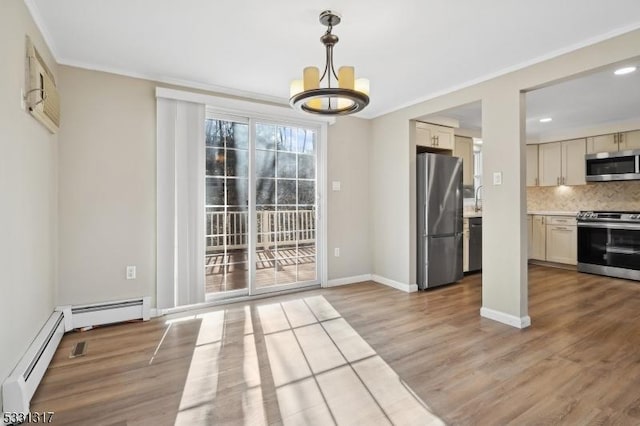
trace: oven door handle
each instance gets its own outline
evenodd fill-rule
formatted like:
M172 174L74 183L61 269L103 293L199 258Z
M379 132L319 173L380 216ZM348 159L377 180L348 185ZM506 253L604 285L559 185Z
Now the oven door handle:
M600 223L590 222L578 222L578 227L587 228L613 229L628 230L640 230L640 224L630 223L606 223L598 222Z

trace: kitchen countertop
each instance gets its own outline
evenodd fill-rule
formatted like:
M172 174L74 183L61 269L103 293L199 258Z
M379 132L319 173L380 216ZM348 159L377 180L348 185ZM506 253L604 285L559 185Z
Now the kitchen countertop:
M578 212L576 211L528 211L527 214L532 215L556 216L569 216L576 217L576 216Z
M482 212L466 211L464 212L463 213L463 218L469 218L482 217Z
M528 211L527 214L530 215L556 216L565 216L576 217L578 212L574 211ZM482 212L464 211L463 214L463 218L482 217Z

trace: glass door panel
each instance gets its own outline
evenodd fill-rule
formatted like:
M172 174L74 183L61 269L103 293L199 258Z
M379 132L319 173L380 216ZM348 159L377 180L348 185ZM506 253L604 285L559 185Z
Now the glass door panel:
M205 255L205 276L206 294L212 294L247 289L249 281L249 265L248 261L249 239L248 227L249 221L249 205L248 201L249 181L249 124L223 120L207 119L205 125L206 176L205 213L206 250Z
M292 286L317 280L316 252L316 131L308 129L275 125L271 124L257 123L255 128L256 164L256 201L257 231L255 285L256 289L287 285Z

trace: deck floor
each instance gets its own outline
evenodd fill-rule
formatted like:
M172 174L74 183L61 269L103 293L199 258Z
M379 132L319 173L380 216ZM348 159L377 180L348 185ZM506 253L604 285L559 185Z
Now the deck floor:
M282 249L277 252L269 250L261 250L257 252L256 273L256 288L265 288L273 285L286 284L316 280L316 251L314 246L296 249ZM217 293L232 290L244 289L248 287L249 276L246 252L241 251L228 254L213 254L207 256L205 269L206 293Z

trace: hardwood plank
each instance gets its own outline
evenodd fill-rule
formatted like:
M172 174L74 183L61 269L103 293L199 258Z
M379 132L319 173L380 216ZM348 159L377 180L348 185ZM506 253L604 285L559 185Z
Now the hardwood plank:
M640 398L636 392L640 377L640 287L639 283L532 265L529 271L529 284L531 327L522 331L481 317L481 274L467 275L461 283L414 294L406 294L372 282L305 292L212 308L209 314L186 314L140 322L100 328L82 333L66 334L32 402L32 411L55 411L56 424L138 425L203 424L285 424L301 422L350 422L349 400L372 411L357 413L363 421L415 420L388 394L375 395L385 388L371 371L347 368L374 358L386 363L420 399L419 411L433 413L433 423L468 425L589 424L640 424ZM360 399L340 399L340 389L331 378L346 381ZM68 359L73 344L81 340L89 342L87 356ZM310 389L305 400L299 389ZM166 321L183 315L185 321ZM332 358L322 359L324 349Z

